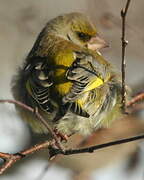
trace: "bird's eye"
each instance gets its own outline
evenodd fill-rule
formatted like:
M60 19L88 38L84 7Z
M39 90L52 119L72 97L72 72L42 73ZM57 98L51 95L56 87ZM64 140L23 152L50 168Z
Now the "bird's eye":
M82 32L77 32L78 37L82 40L85 41L89 41L91 39L91 35L86 34Z

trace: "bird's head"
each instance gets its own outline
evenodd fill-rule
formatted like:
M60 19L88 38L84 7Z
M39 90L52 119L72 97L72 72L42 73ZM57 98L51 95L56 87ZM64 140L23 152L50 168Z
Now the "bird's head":
M59 36L80 46L83 47L93 50L97 50L96 51L100 49L108 46L108 45L98 34L95 25L90 21L88 17L81 13L68 13L70 14L65 14L57 17L49 22L47 27L49 27L48 31L51 33L54 33Z

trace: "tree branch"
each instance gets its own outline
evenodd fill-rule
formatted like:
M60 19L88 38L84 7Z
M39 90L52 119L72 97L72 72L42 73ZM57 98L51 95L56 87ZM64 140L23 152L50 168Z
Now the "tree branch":
M15 154L3 153L0 152L0 158L1 158L5 161L1 168L0 169L0 175L9 168L15 163L19 160L25 157L26 156L31 154L37 151L39 151L43 149L45 149L49 147L54 145L54 141L45 141L45 142L38 144L30 148Z
M94 151L108 147L115 146L113 145L118 145L134 141L142 139L144 139L144 134L141 135L133 137L120 140L118 140L102 144L93 146L87 148L77 149L71 149L63 151L62 151L59 149L53 149L53 151L51 155L51 157L59 154L68 155L76 154L85 153L93 153Z
M130 107L131 107L137 103L143 100L144 100L144 92L141 93L136 96L132 98L132 100L128 102L126 106L127 108Z
M78 154L83 153L93 153L94 151L108 147L115 146L113 145L118 145L134 141L142 139L144 139L144 134L142 135L141 135L133 137L120 140L113 141L106 143L93 146L87 148L77 149L69 149L64 151L60 149L53 148L54 142L52 141L46 141L42 143L36 145L32 147L21 152L15 154L1 153L0 154L0 158L4 159L6 161L0 169L0 174L2 174L15 163L19 160L31 154L44 149L49 149L50 153L50 158L52 158L57 155L61 154L66 155Z
M126 95L125 80L125 70L126 66L125 57L125 50L126 46L128 43L128 41L126 41L125 36L125 31L126 21L126 17L128 10L131 0L127 0L127 2L125 8L121 10L122 26L122 39L121 37L122 45L122 62L121 66L122 78L122 109L125 113L126 103Z

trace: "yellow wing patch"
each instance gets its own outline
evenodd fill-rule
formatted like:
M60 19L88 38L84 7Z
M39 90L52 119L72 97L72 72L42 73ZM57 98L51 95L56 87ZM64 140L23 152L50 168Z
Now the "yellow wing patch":
M97 77L93 79L86 87L84 91L85 92L89 91L98 87L102 85L103 85L104 81L100 78Z

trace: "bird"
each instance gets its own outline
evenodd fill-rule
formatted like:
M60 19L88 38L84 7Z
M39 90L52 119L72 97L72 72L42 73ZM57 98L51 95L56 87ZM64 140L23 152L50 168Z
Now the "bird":
M99 51L103 48L107 47L108 43L102 38L100 36L95 25L85 14L77 12L68 13L60 15L52 19L47 23L38 36L32 48L28 54L20 68L18 70L12 81L12 92L15 100L19 101L33 108L37 108L39 113L43 116L52 129L57 131L62 134L69 136L76 133L86 136L90 135L93 132L102 127L108 127L114 119L120 116L121 112L121 79L118 71L113 68L112 64L103 58ZM47 129L41 122L37 120L34 114L20 107L16 106L16 108L19 114L31 127L34 132L47 134L49 133Z

